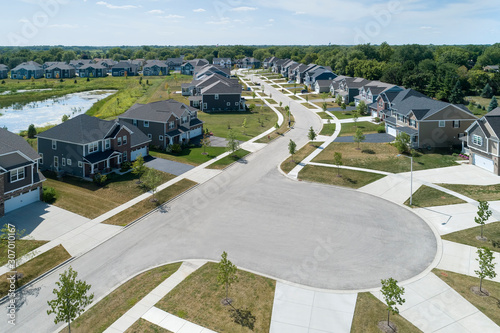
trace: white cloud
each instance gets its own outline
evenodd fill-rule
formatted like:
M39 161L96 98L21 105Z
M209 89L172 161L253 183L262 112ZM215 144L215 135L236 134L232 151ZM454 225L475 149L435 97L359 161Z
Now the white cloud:
M227 18L222 18L221 20L215 21L210 21L206 22L207 24L216 25L224 25L230 23L230 20Z
M167 19L181 19L186 17L184 16L172 14L168 15L163 17Z
M250 11L254 11L258 9L255 7L251 7L243 6L241 7L236 7L229 10L232 11L239 12Z
M193 9L193 12L205 12L206 10L202 8L197 8L199 9Z
M429 26L422 26L418 28L422 30L428 30L433 28Z
M268 22L272 22L271 23L276 21L273 19L269 19Z
M297 11L293 14L296 15L305 15L306 13L302 11Z
M155 10L151 10L146 13L150 14L163 14L164 12L163 10L157 9L153 9Z
M53 24L48 26L48 27L53 28L72 29L77 29L79 26L76 24Z
M142 6L127 5L123 5L119 6L110 4L104 1L99 1L95 3L98 5L106 6L109 9L132 9L139 8Z

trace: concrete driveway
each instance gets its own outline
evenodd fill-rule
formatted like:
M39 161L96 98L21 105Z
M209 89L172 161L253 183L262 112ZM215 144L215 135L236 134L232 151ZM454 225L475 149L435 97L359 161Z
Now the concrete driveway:
M196 167L194 166L182 163L161 158L149 157L151 158L145 160L148 161L144 164L148 167L151 168L178 176Z
M443 168L418 171L413 173L415 179L421 180L434 183L453 184L478 185L489 185L500 184L500 176L498 176L474 165L462 164L461 165Z

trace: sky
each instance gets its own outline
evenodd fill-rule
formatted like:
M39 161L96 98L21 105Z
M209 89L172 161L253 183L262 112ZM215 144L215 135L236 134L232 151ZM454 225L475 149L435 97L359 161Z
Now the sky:
M209 1L185 0L11 0L0 21L0 46L60 45L74 46L169 45L324 45L332 44L347 45L370 43L379 44L385 41L392 45L413 43L426 44L492 44L500 41L500 7L495 0L397 0L390 1L372 0L308 0L304 1L288 0L215 0Z

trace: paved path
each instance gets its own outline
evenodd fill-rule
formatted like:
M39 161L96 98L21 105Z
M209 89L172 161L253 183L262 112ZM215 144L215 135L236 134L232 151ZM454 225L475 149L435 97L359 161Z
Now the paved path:
M216 333L216 332L203 327L185 320L174 315L166 312L160 309L155 307L151 307L142 317L144 319L154 324L174 333Z

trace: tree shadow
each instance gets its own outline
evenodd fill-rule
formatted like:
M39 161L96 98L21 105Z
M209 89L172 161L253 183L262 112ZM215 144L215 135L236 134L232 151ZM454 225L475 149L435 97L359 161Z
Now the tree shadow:
M17 311L23 306L28 304L28 298L32 296L37 297L38 297L41 287L36 287L26 286L16 290L16 299L15 297L16 303L16 311Z
M374 150L370 149L365 149L361 151L362 153L371 154L376 154Z
M242 327L246 327L253 331L256 319L257 318L253 315L252 315L251 311L244 309L237 309L231 306L233 308L228 311L230 311L230 315L234 322L242 326Z

